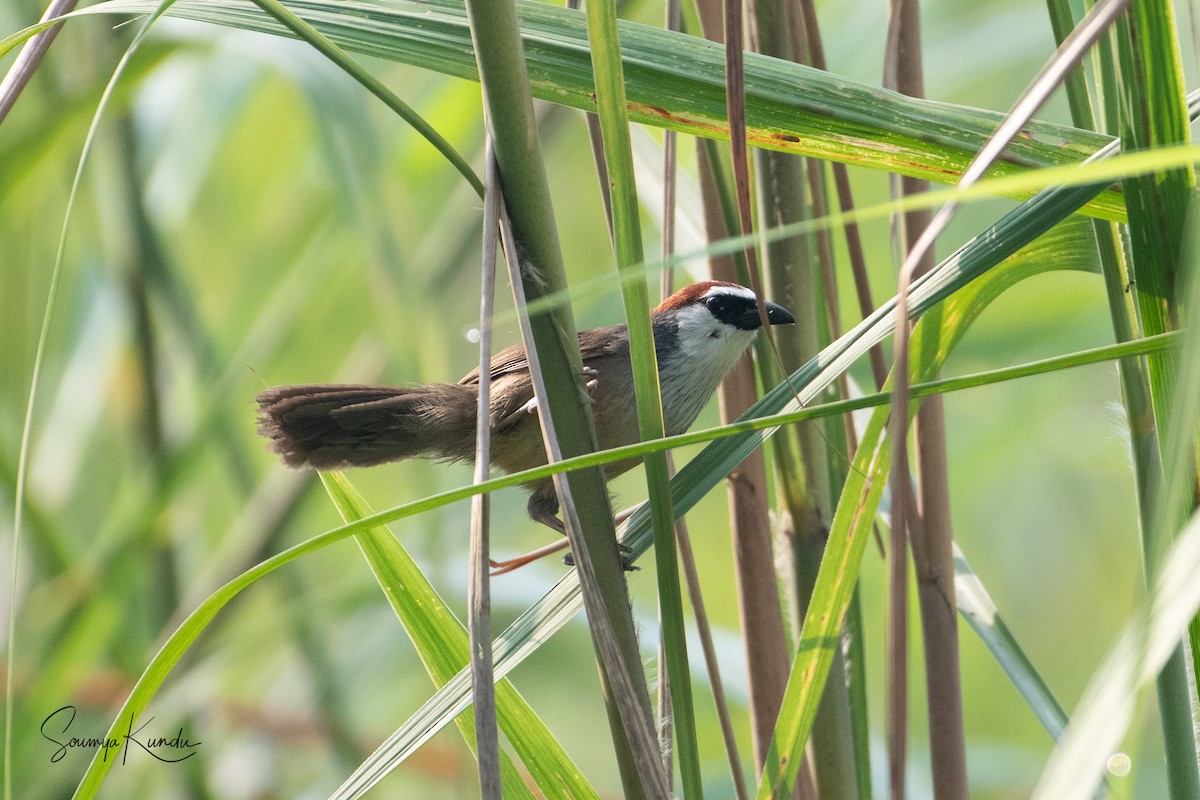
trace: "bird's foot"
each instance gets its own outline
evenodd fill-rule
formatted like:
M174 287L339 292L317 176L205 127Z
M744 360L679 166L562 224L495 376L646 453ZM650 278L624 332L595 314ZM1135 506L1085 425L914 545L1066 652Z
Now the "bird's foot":
M599 383L598 378L599 374L597 370L593 368L584 366L582 371L583 375L586 380L585 384L589 401L595 402L595 394ZM539 406L536 395L528 401L521 409L528 414L537 413Z
M594 402L595 394L599 383L598 379L599 375L598 371L594 368L585 366L583 369L583 375L585 379L585 384L588 395Z
M640 567L634 564L632 558L632 552L628 546L621 542L617 542L618 554L623 570L629 572L640 571ZM572 553L568 552L563 556L562 560L565 565L575 567L575 561Z

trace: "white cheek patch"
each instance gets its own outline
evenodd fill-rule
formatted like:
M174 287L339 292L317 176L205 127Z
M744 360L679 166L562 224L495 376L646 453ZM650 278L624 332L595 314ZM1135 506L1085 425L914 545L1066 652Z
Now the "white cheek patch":
M678 339L683 354L691 359L704 358L732 327L718 321L705 306L697 304L682 309L677 313ZM717 333L716 337L711 335Z
M659 363L667 434L682 433L688 429L721 381L741 356L756 335L757 330L746 331L718 321L705 306L699 304L679 310L677 314L677 335L682 358L667 364Z

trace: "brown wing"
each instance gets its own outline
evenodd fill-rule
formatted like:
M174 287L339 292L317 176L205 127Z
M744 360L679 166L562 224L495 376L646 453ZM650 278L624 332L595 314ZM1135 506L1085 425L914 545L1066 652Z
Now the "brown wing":
M491 402L491 414L493 430L498 433L504 432L529 415L529 404L534 396L532 385L527 378L529 366L524 345L518 344L504 349L494 355L490 364L490 377L492 381ZM578 332L581 356L585 363L606 356L622 354L628 359L628 338L625 325L618 325ZM473 385L478 383L479 371L477 367L459 381L459 385Z
M577 332L581 355L584 362L599 356L628 353L628 338L625 325L617 325ZM520 343L506 348L495 354L490 363L490 377L494 381L503 376L528 372L529 367L524 346ZM457 383L464 385L478 384L479 368L475 367Z

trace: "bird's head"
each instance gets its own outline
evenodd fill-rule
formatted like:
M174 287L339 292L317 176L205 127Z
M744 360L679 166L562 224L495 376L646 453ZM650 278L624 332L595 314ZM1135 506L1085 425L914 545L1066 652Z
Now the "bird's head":
M654 310L655 339L668 433L680 433L688 428L712 393L749 346L761 325L756 296L750 289L728 282L706 281L687 286L670 296ZM764 302L767 321L770 325L795 323L794 315L777 303Z
M669 297L655 309L655 316L675 322L680 338L697 345L703 340L710 340L709 345L727 339L729 344L738 343L743 350L762 323L755 294L748 288L733 283L718 281L705 281L686 286ZM792 324L796 320L789 311L776 303L764 301L768 324Z

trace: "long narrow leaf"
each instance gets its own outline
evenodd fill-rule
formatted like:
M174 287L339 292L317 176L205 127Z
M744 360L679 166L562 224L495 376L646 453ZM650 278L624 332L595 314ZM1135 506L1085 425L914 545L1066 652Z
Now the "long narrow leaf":
M748 141L753 146L802 154L943 182L954 182L1004 116L995 112L914 99L782 60L747 52L745 64ZM729 138L725 107L723 51L721 45L687 35L623 21L619 24L630 120L712 138ZM464 7L452 0L398 1L384 5L338 0L291 0L285 5L342 48L477 81L477 76ZM583 14L535 2L519 2L519 9L532 90L538 98L589 111L596 106ZM1103 135L1036 121L1010 147L990 175L1010 174L1028 168L1078 162L1111 140ZM181 0L170 12L175 16L283 35L289 32L245 0ZM1107 192L1085 205L1084 212L1112 220L1124 217L1118 193ZM153 6L150 0L111 0L75 13L141 13Z
M441 686L467 664L469 644L466 630L389 530L381 525L357 536L359 544L381 587L413 641L432 679ZM548 798L584 798L597 796L553 736L509 681L503 680L496 683L497 721L544 796ZM347 523L372 514L365 502L346 478L336 472L321 475L326 489ZM511 761L501 753L504 797L531 796L519 776L513 771ZM336 797L357 797L372 784L343 786ZM474 748L473 724L465 716L458 719L468 746Z

